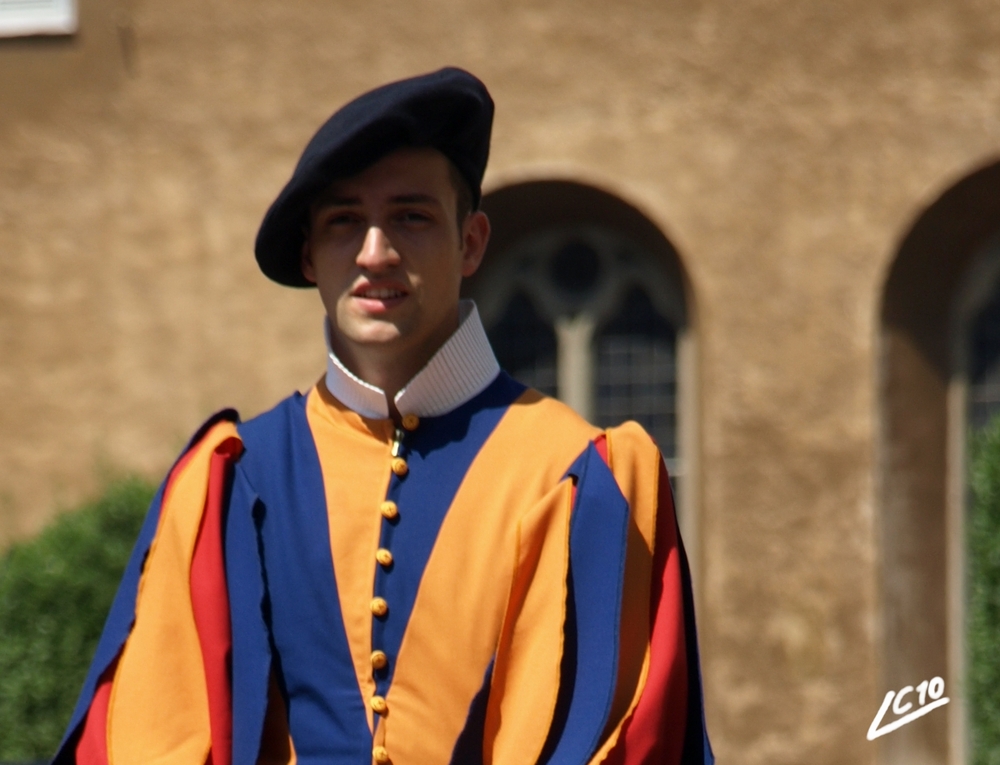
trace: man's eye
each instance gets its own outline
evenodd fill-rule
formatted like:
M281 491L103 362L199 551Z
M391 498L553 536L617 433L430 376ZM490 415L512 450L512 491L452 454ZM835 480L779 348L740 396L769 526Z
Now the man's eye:
M326 225L331 226L344 226L354 224L356 217L347 213L337 213L329 215L326 219Z
M357 222L361 217L358 211L348 207L332 205L324 209L322 209L318 212L317 223L325 227L351 225Z
M423 223L431 220L431 216L421 211L412 210L403 212L399 215L399 220L405 223L411 224L414 223Z

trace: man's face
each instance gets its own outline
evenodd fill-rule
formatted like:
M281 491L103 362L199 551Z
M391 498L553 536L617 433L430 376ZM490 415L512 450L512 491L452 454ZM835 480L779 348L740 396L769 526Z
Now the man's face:
M480 211L456 222L456 197L446 158L434 148L396 150L352 178L335 181L312 207L308 234L303 247L302 266L304 276L317 285L330 320L333 348L348 365L367 354L389 352L403 363L419 362L418 370L457 328L460 281L479 267L489 234L489 223Z

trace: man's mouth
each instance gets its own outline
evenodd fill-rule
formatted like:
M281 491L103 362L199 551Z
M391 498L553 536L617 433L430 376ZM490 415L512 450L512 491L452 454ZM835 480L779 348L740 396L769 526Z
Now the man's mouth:
M386 300L404 297L406 293L397 289L382 287L368 287L355 291L354 296L359 298L378 300Z
M374 284L362 283L352 290L351 295L362 312L372 315L377 315L390 311L403 304L409 294L404 285L391 283Z

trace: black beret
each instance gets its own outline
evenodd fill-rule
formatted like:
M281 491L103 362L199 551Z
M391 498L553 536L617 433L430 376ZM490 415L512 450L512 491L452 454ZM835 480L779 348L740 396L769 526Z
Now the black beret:
M388 84L359 96L334 113L308 143L289 181L266 213L257 236L255 250L257 262L266 276L283 285L299 287L314 286L301 274L300 257L309 204L334 180L357 174L387 154L401 147L433 147L441 152L452 162L471 188L474 206L478 206L481 194L481 183L488 157L493 113L493 102L484 84L468 72L455 68L446 68L432 73Z

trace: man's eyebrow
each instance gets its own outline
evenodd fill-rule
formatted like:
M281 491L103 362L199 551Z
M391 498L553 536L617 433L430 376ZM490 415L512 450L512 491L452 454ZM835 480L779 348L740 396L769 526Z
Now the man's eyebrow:
M317 208L335 206L356 206L361 204L361 200L359 197L343 196L332 194L319 197L313 205Z
M319 197L313 205L314 209L318 209L330 207L348 207L362 205L361 197L345 195L331 194ZM397 204L440 204L440 200L433 195L424 193L415 192L395 195L390 198L391 202Z
M391 201L395 203L410 204L440 204L440 200L433 195L421 193L413 193L392 196Z

